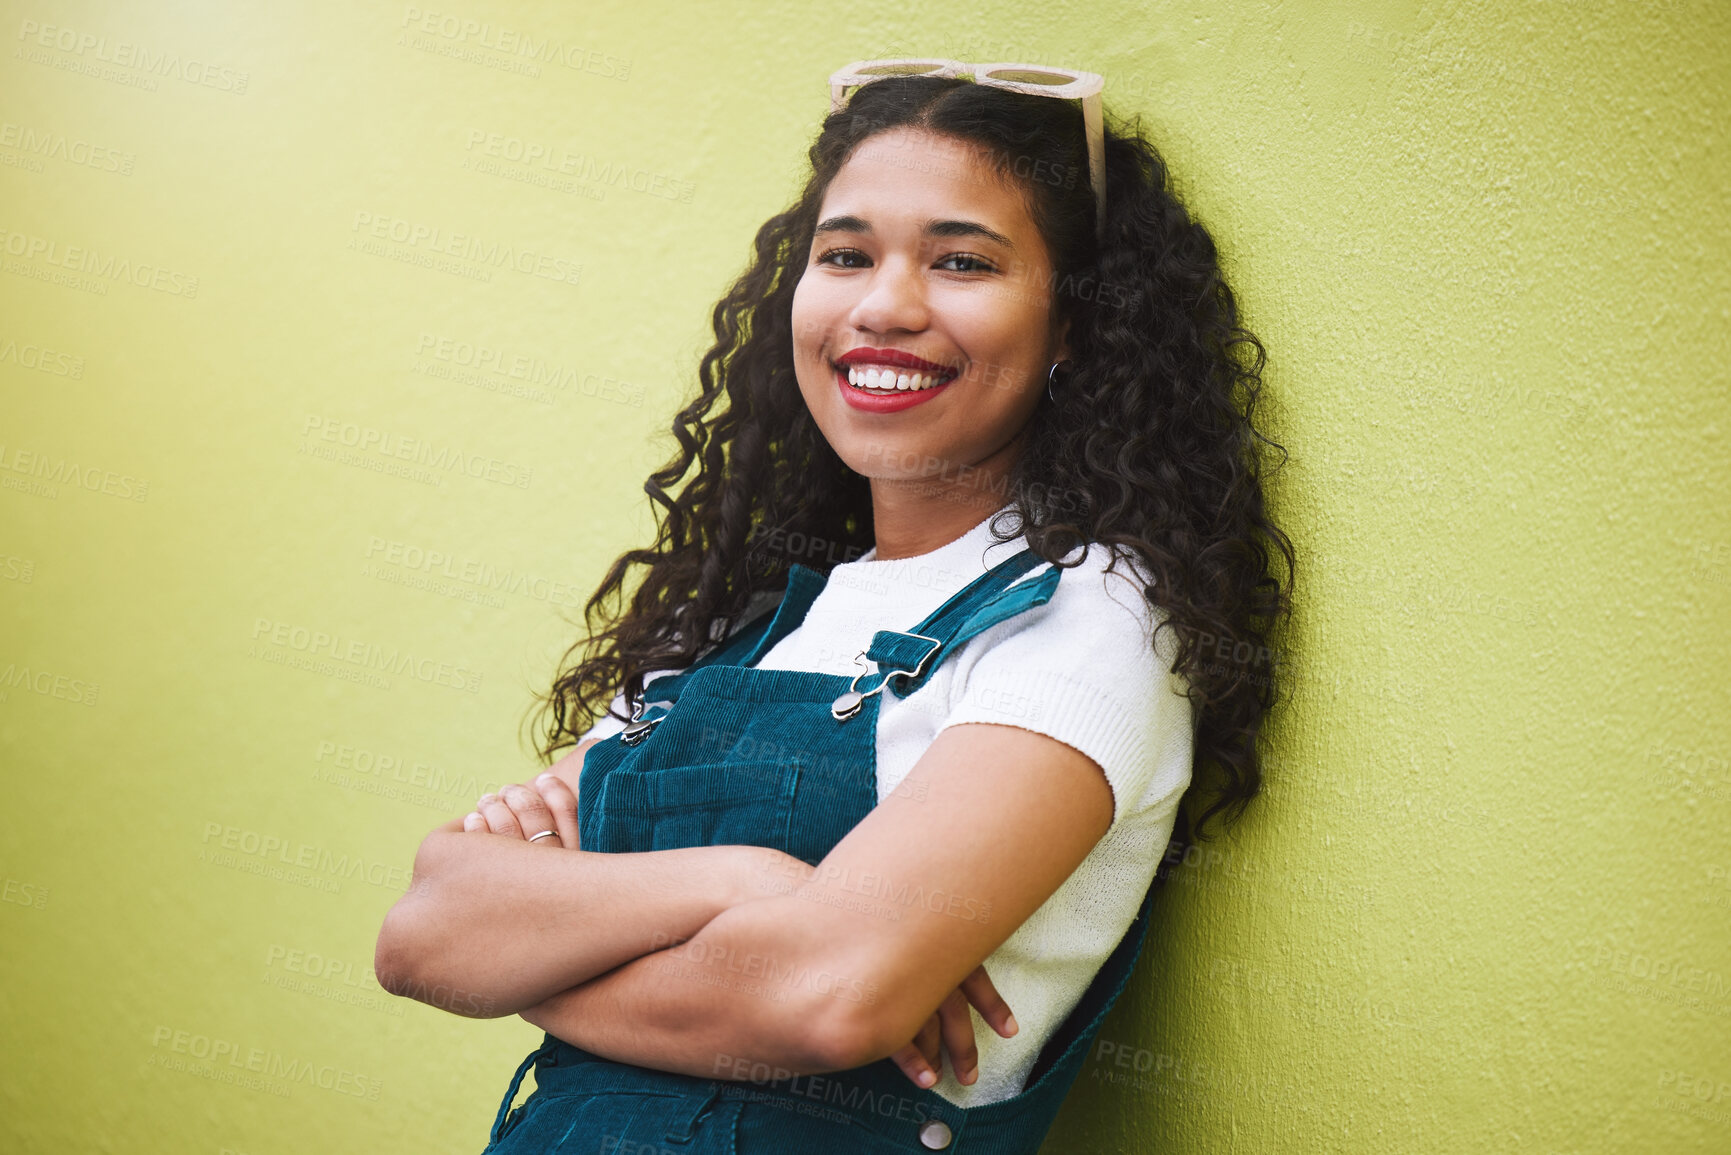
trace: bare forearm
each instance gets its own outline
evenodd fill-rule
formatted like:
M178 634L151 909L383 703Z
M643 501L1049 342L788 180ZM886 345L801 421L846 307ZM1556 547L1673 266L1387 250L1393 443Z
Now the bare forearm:
M379 939L380 970L394 992L474 1017L494 1017L514 1013L671 942L691 936L740 898L744 879L764 850L737 846L702 847L631 854L594 853L539 846L491 835L439 830L428 836L416 861L416 884L388 915Z
M524 1019L557 1037L605 1058L660 1070L710 1078L744 1078L756 1063L796 1074L824 1073L853 1065L846 1030L855 1017L845 1002L875 999L876 991L809 961L823 956L823 946L786 922L789 912L784 903L778 913L754 901L719 914L691 940L647 955L520 1012Z

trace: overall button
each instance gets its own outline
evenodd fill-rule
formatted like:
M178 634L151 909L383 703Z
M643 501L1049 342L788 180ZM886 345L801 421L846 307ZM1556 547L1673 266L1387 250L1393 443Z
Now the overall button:
M928 1149L937 1150L945 1148L951 1143L952 1135L951 1129L942 1121L933 1119L927 1122L921 1129L918 1136L922 1145Z

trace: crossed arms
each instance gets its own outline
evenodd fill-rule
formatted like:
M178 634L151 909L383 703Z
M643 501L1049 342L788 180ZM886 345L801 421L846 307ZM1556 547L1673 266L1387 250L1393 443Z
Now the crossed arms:
M958 987L998 1026L980 964L1068 878L1108 828L1114 812L1111 788L1096 762L1055 739L1007 725L971 723L943 729L905 781L847 834L815 868L774 850L737 845L628 854L592 853L465 831L458 819L428 834L417 852L411 889L388 913L379 938L374 967L385 989L479 1018L516 1014L558 1038L617 1061L713 1079L750 1061L806 1075L848 1069L899 1053L925 1033L940 1006L958 1007ZM585 745L552 769L574 793Z

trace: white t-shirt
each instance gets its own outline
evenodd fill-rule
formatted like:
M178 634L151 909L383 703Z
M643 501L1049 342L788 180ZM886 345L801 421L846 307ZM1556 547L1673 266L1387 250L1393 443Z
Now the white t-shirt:
M944 728L973 721L1006 724L1047 735L1084 753L1101 767L1113 792L1113 821L1106 833L1066 881L983 962L989 976L1017 1018L1018 1033L1004 1040L973 1011L980 1077L971 1087L957 1082L947 1064L933 1090L960 1107L978 1106L1017 1095L1045 1042L1074 1006L1134 918L1171 836L1178 803L1191 778L1194 718L1180 678L1170 672L1170 630L1161 636L1158 657L1150 637L1163 612L1148 604L1135 575L1146 568L1126 557L1107 575L1108 549L1095 543L1081 565L1065 570L1050 601L998 623L947 655L928 680L905 699L883 690L876 735L878 800L893 792ZM854 676L862 668L853 661L880 628L907 632L972 580L1025 547L1021 538L993 544L989 516L957 540L920 556L877 562L874 549L853 562L835 565L801 625L770 650L756 667ZM612 736L625 724L606 716L582 738ZM1032 580L1050 568L1043 562L1020 580Z

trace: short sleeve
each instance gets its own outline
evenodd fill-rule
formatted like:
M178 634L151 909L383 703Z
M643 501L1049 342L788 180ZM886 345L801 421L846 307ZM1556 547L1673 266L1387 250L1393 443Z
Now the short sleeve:
M1184 679L1170 670L1173 645L1169 630L1161 632L1159 653L1155 650L1154 628L1165 616L1143 593L1147 573L1124 557L1107 573L1107 548L1096 543L1080 564L1065 570L1050 600L988 629L964 644L950 690L950 712L938 730L970 722L1010 725L1050 736L1088 756L1101 767L1113 793L1113 827L1130 815L1140 818L1174 809L1190 780L1193 746L1193 708L1184 693Z

